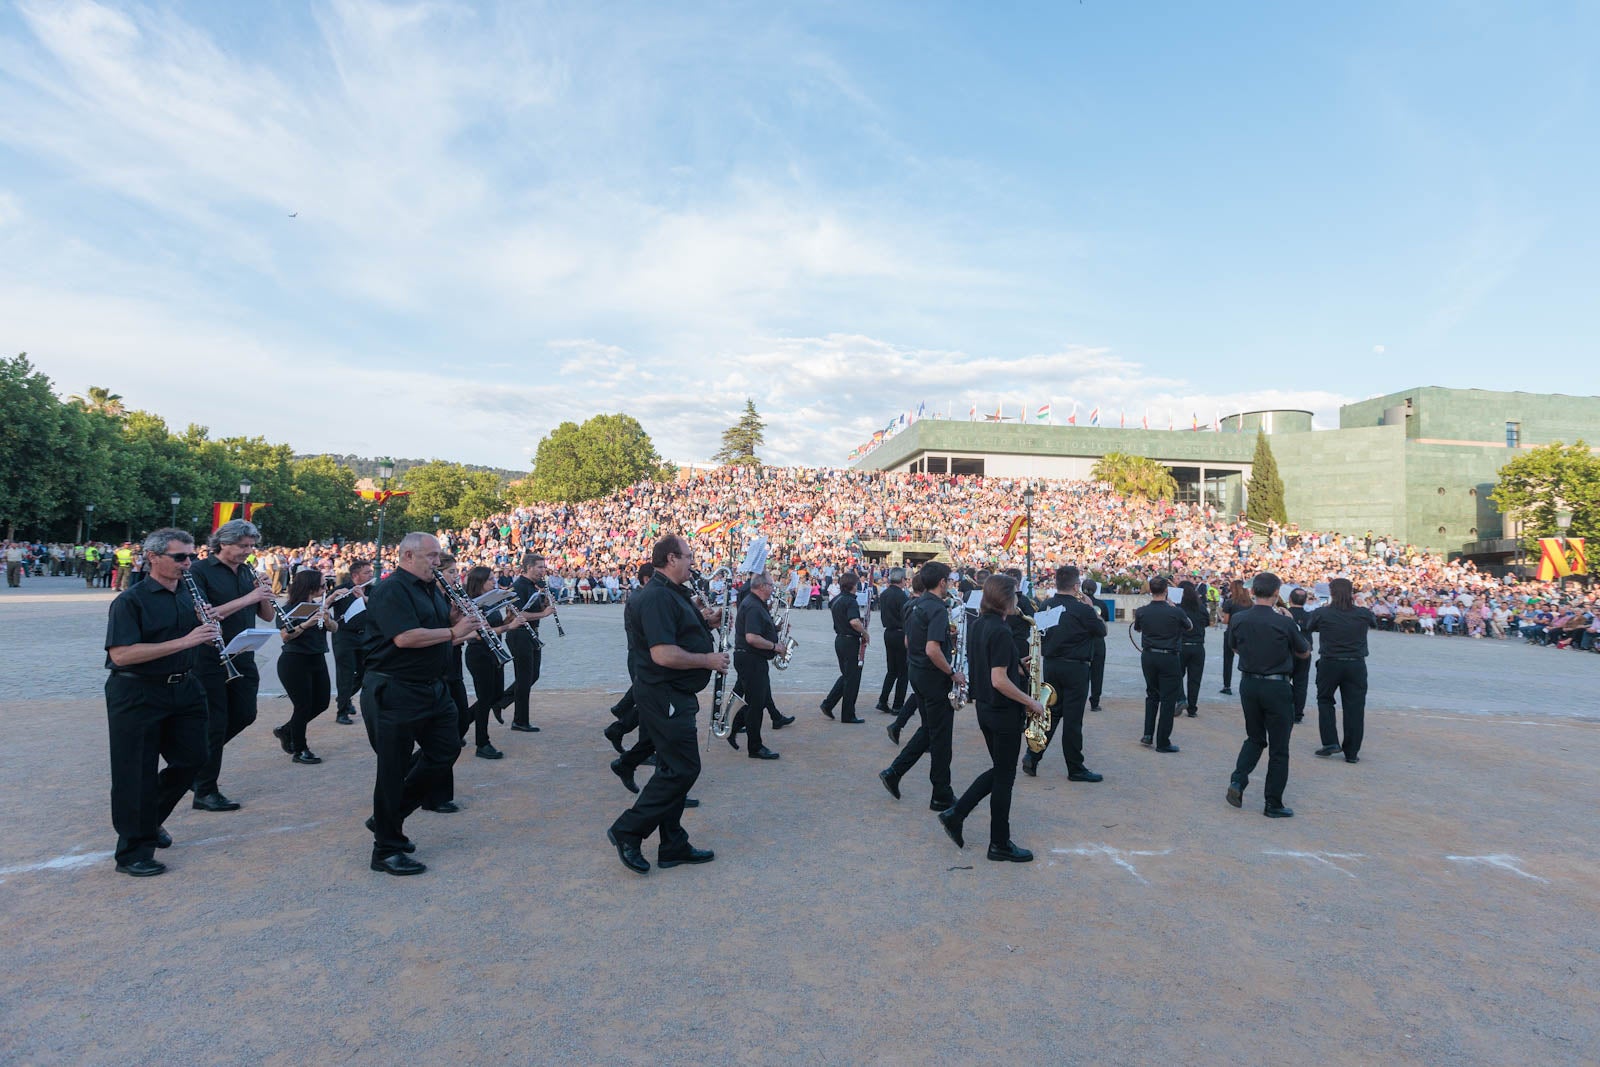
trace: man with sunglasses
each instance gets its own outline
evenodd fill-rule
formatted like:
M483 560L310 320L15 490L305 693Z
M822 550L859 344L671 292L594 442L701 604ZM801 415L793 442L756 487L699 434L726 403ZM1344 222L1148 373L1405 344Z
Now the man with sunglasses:
M143 544L150 568L149 578L121 593L110 605L105 645L108 674L105 689L109 734L112 821L119 837L115 853L117 871L134 877L160 876L167 868L154 858L154 850L173 843L161 825L189 788L207 755L207 710L204 693L193 669L197 648L214 643L222 636L218 625L201 623L182 577L195 557L192 537L184 531L165 527L151 533ZM166 770L158 770L161 758L166 759Z

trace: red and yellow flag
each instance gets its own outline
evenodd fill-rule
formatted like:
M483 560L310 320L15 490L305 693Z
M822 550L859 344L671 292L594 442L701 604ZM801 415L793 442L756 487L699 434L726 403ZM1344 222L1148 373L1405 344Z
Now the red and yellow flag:
M1152 538L1133 552L1135 556L1157 553L1164 551L1175 543L1176 537L1158 536Z
M1014 516L1001 543L1002 550L1009 551L1021 532L1028 523L1027 516Z
M222 525L239 517L240 504L236 500L227 502L214 502L212 528L216 529ZM248 521L253 520L255 513L260 509L271 505L265 502L252 502L248 504L244 518Z
M1570 576L1587 574L1585 543L1584 538L1567 538L1563 549L1562 538L1540 538L1541 553L1536 576L1538 581L1549 581Z
M694 531L694 536L710 536L730 528L738 521L734 519L725 519L707 523Z
M356 490L358 497L364 500L379 504L383 504L394 498L409 496L411 492L403 490Z

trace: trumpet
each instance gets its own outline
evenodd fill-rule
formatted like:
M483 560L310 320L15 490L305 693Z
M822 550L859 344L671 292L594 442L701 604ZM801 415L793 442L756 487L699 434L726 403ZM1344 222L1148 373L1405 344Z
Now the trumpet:
M500 666L512 661L512 654L500 634L496 632L474 602L448 582L441 570L434 568L433 573L436 583L457 610L466 618L472 620L479 638L490 651Z
M192 600L197 617L202 624L221 624L210 604L204 596L189 570L185 569L181 572L183 580ZM226 680L230 682L242 677L242 673L233 662L232 658L226 651L226 643L219 632L213 640L213 644L226 673Z

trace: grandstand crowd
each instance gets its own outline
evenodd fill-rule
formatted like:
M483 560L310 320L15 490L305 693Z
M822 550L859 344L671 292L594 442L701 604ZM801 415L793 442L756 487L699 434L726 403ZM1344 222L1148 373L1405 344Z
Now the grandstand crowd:
M1471 562L1450 561L1385 536L1306 532L1291 524L1258 531L1209 505L1125 498L1101 482L1035 480L1030 529L1002 547L1014 519L1023 513L1023 480L991 477L799 468L726 467L684 471L675 481L642 481L594 502L521 506L438 535L463 565L485 564L509 581L518 558L529 549L547 557L553 590L563 602L620 603L635 583L634 571L658 536L732 522L732 527L700 539L703 563L724 563L758 532L770 542L770 569L798 607L819 606L836 590L834 579L845 570L870 565L866 542L934 544L966 569L1024 567L1030 533L1034 576L1047 576L1061 563L1077 564L1107 592L1137 593L1155 573L1195 579L1217 590L1268 569L1290 584L1312 588L1334 576L1348 577L1385 628L1404 633L1526 638L1537 643L1599 652L1600 624L1589 589L1577 582L1543 583L1482 573ZM107 587L125 587L139 572L137 545L4 543L7 584L15 587L28 575L69 575ZM334 575L376 552L374 543L338 542L263 548L256 563L283 590L293 572L309 566ZM1158 552L1139 552L1156 537L1171 537L1171 546Z

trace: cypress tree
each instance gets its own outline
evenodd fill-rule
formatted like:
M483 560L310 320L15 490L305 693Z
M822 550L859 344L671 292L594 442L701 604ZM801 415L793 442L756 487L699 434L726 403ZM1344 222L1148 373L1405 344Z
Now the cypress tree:
M1252 522L1265 524L1275 522L1281 524L1288 522L1284 496L1284 488L1267 434L1258 432L1252 464L1252 474L1248 484L1247 495L1246 518Z

